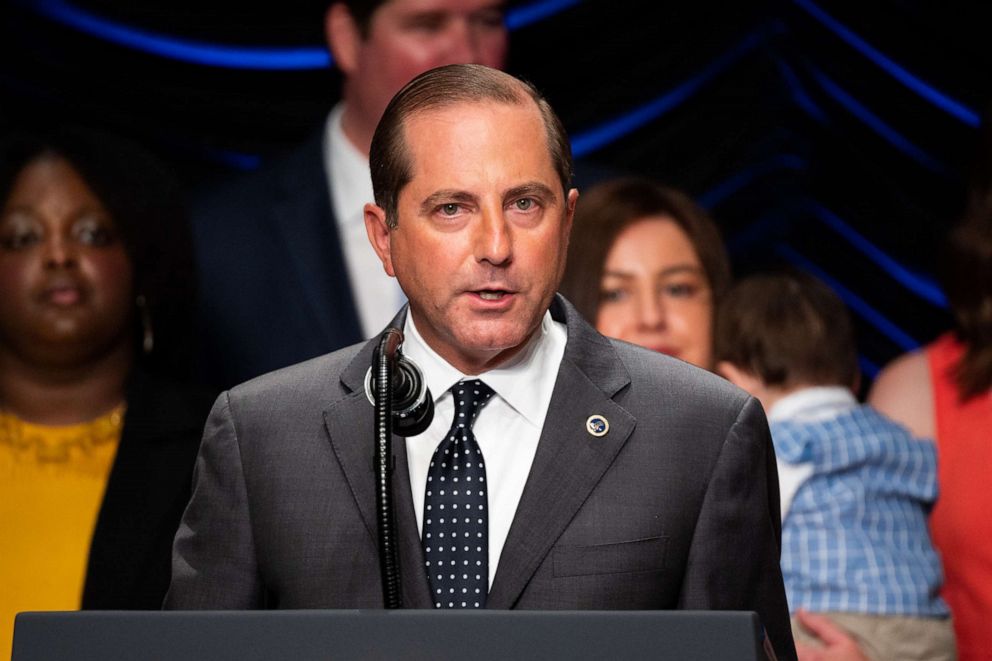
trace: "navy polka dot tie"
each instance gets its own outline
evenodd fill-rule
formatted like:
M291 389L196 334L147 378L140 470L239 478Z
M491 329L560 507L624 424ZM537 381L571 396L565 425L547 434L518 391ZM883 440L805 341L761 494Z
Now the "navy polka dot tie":
M460 381L450 389L456 406L452 427L434 452L427 477L422 541L425 549L426 567L435 608L485 608L488 585L488 513L484 461L471 427L479 410L495 394L491 388L479 380Z

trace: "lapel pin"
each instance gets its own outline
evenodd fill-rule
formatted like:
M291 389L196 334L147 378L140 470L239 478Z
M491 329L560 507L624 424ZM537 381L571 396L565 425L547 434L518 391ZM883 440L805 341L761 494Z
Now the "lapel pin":
M589 434L595 437L603 437L609 432L609 422L603 415L595 414L589 417L586 422L586 428Z

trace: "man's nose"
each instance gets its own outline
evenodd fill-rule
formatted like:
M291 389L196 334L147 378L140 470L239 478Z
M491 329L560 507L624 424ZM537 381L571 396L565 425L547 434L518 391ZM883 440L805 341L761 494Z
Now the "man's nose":
M502 265L508 263L512 256L512 238L508 224L501 209L483 209L476 231L475 244L476 260L482 262L487 262L493 265Z

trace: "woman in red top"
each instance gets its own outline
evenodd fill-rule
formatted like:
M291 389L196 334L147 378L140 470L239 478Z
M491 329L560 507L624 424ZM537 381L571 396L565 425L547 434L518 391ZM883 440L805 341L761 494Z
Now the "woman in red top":
M992 170L984 169L985 176L973 187L968 214L951 235L944 261L945 286L957 327L920 351L900 357L878 375L868 402L920 436L935 439L938 449L938 499L930 518L933 541L941 553L945 574L943 595L952 611L960 659L988 659L992 653L992 491L988 484L992 470L992 175Z

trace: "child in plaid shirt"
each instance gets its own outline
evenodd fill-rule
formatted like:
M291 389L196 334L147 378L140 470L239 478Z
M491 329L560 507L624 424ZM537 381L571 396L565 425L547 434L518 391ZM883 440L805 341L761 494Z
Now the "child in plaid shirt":
M859 405L853 393L859 379L852 324L843 303L828 287L808 275L754 275L733 287L718 309L715 339L718 372L759 399L767 412L779 466L783 524L781 561L800 658L823 643L805 630L799 619L809 622L806 612L819 613L854 637L862 654L873 659L953 659L956 655L948 608L938 595L942 579L940 560L930 540L926 519L937 494L935 448L930 442L913 438L907 430L865 405Z

